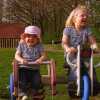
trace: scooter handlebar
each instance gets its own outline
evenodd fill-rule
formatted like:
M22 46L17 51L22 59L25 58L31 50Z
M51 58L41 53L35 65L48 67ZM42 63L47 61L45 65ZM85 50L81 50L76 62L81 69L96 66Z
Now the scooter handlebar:
M37 63L33 61L29 61L26 65L33 65L39 64ZM50 64L52 62L50 61L44 61L40 63L39 62L40 66L42 64ZM18 65L24 65L26 64L23 64L19 62Z

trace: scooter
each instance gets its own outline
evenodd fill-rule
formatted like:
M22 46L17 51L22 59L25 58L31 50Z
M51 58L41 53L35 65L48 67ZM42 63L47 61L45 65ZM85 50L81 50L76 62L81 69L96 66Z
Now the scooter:
M81 96L81 100L89 100L89 96L92 95L93 97L94 93L94 78L93 74L94 75L93 60L93 51L91 48L89 51L89 56L90 60L89 69L86 71L82 73L82 70L81 65L83 68L84 66L84 65L82 66L81 61L81 48L79 44L77 47L77 49L78 53L77 51L76 63L72 63L70 60L70 55L72 54L68 53L67 52L67 56L66 59L69 66L73 66L75 68L73 69L70 68L69 75L68 76L69 80L68 85L68 92L70 97L78 97L80 98ZM73 74L73 76L75 72L76 76L76 80L72 81L74 80L70 80L70 76L71 76L70 74Z
M39 65L48 65L46 66L48 69L48 74L47 75L43 75L41 76L42 80L43 85L44 84L46 84L50 85L51 89L51 93L52 97L53 99L53 97L56 93L56 71L55 66L56 68L55 62L52 58L51 60L45 61L44 61ZM23 64L19 63L15 60L14 59L12 66L13 64L13 73L10 74L10 96L11 98L9 99L14 100L20 100L19 97L19 92L18 94L19 90L19 76L18 78L19 74L18 73L20 68L20 64L21 65ZM32 97L33 99L31 100L43 100L44 98L44 96L41 97L39 94L38 96L34 96ZM34 65L37 63L32 62L28 62L28 65ZM28 67L31 69L32 69L32 67ZM31 94L30 92L29 94Z

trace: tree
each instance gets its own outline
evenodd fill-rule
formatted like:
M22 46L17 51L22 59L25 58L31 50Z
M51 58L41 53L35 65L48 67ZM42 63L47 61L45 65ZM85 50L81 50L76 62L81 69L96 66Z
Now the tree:
M2 7L3 9L2 11L5 13L1 14L4 17L2 18L6 18L7 21L11 23L13 22L17 22L24 23L26 25L36 25L41 27L43 35L45 32L46 34L55 35L55 37L59 37L60 33L62 33L62 31L64 27L66 18L67 18L71 10L77 6L79 4L86 4L90 9L91 7L91 11L93 14L91 18L93 23L95 23L96 18L97 19L99 20L100 17L98 17L100 11L97 9L99 9L99 5L97 5L95 0L2 0L6 2L6 4L3 2L4 3ZM100 4L99 2L98 4ZM5 5L7 6L4 6Z

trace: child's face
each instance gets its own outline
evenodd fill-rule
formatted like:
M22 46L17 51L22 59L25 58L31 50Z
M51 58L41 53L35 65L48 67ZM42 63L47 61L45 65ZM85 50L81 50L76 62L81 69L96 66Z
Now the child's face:
M74 18L76 18L74 20L75 24L81 27L85 27L83 26L87 25L88 18L88 14L87 11L82 11L81 10L77 11L77 12Z
M27 35L25 39L25 43L26 42L28 46L32 46L36 44L38 41L38 39L36 35Z

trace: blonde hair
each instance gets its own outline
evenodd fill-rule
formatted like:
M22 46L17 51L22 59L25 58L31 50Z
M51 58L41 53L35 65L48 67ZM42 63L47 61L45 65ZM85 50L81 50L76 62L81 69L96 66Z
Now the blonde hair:
M88 10L87 6L83 5L78 5L75 9L74 8L68 17L65 24L65 27L73 27L74 25L74 18L76 14L79 10L88 12Z

